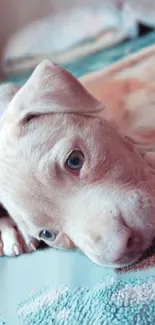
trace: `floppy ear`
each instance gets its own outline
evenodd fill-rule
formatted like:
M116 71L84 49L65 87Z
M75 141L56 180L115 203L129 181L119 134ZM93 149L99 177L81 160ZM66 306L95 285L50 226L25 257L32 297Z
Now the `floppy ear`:
M37 67L27 82L17 93L9 105L8 110L9 117L12 121L19 122L24 120L22 119L28 120L32 117L36 115L51 113L75 113L88 114L95 113L101 111L104 107L104 105L95 99L80 83L80 82L67 71L57 65L53 63L48 60L43 60Z

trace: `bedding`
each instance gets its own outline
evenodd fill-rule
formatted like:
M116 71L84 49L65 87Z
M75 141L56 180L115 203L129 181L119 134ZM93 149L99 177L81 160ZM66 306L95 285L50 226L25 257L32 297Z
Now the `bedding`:
M108 48L121 42L129 37L135 37L137 34L137 24L135 20L125 12L120 11L118 8L111 3L98 1L74 7L66 11L66 10L55 13L39 21L34 22L16 33L11 39L6 50L5 59L5 72L8 74L20 73L29 69L33 69L42 59L47 58L60 64L67 64L81 58L85 57L89 54L93 54L100 50Z
M108 48L103 50L99 50L84 57L76 59L73 62L63 63L62 66L67 69L73 74L77 77L80 77L86 74L105 68L129 55L138 51L154 43L155 43L155 32L153 31L144 36L138 37L134 39L129 39L118 44L112 45ZM7 81L14 82L20 84L24 84L30 75L33 70L29 65L29 61L27 65L27 58L26 56L21 59L17 59L17 69L13 69L11 73L7 76ZM37 64L36 63L35 59L33 63ZM22 69L20 71L20 64Z
M139 262L132 267L120 270L114 270L97 266L91 262L88 258L77 252L67 252L50 249L41 250L35 253L14 258L0 258L0 325L7 325L31 324L40 325L64 324L79 325L123 325L144 324L151 325L155 323L155 251L153 247ZM155 134L155 116L154 112L155 98L155 46L151 46L131 56L100 71L84 76L79 80L98 98L105 101L107 105L105 112L107 118L115 121L119 127L123 126L123 128L138 146L154 152ZM137 47L142 48L154 42L155 34L151 33L135 43L122 44L123 49L129 49L130 53L136 51ZM70 65L70 70L74 70L74 74L80 75L90 72L92 66L89 61L88 68L82 67L79 73L78 64ZM95 70L105 66L101 53L97 53L94 60ZM115 48L118 55L114 54L111 63L124 56L125 52L121 53ZM107 51L107 60L110 64L110 56ZM24 82L21 76L15 80ZM88 60L92 60L89 56Z

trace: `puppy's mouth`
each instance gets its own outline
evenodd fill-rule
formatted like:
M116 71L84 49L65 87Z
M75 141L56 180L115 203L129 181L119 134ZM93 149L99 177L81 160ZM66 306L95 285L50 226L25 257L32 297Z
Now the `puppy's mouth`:
M140 261L143 259L145 259L153 255L154 253L155 255L155 238L154 238L151 244L143 253L140 259Z
M127 268L132 265L134 265L139 262L142 258L143 254L141 253L140 252L138 256L137 254L137 257L133 259L132 260L127 262L124 260L122 260L119 264L119 261L117 261L117 263L114 267L114 268L119 269L123 268Z
M143 252L139 255L139 258L137 255L137 258L129 263L124 265L122 264L115 267L120 272L124 270L124 271L128 271L134 269L132 270L137 269L135 270L141 269L141 265L145 264L145 261L150 259L153 256L155 256L155 238L154 238L150 246ZM152 266L151 264L150 266Z

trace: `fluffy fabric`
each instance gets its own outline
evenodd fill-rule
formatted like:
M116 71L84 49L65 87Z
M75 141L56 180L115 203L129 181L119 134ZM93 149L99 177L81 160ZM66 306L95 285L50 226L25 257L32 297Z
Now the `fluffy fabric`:
M23 301L19 306L18 311L19 317L23 323L27 325L40 324L45 325L57 324L69 325L83 325L87 324L92 325L99 325L103 324L110 325L124 324L128 325L139 324L145 324L150 325L155 323L155 306L154 302L155 298L155 277L129 281L125 280L118 281L112 277L107 278L104 278L102 282L91 290L87 288L78 288L72 291L66 287L54 288L47 285L46 287L41 290L37 290L36 292L29 296L27 300Z
M65 286L57 288L46 285L45 287L35 291L28 296L26 300L22 301L18 308L18 316L22 324L29 325L87 325L85 324L94 325L116 325L123 324L128 325L139 324L144 324L151 325L155 323L155 306L154 302L155 298L155 277L152 277L143 279L123 280L117 281L117 279L109 276L103 279L100 284L91 289L85 288L78 288L71 290ZM5 323L0 319L0 325L5 325Z

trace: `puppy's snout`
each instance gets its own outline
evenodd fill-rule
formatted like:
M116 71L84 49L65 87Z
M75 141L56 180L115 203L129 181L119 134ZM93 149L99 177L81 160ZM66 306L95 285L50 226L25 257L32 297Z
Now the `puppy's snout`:
M93 245L89 245L87 251L84 252L91 257L91 259L100 264L120 264L118 265L128 264L134 261L139 257L142 249L142 242L141 235L133 230L121 224L116 227L108 227L101 236L96 237Z
M123 263L130 260L134 259L135 255L139 249L140 247L140 239L129 229L125 228L121 234L117 237L116 244L113 255L112 260L113 263Z

